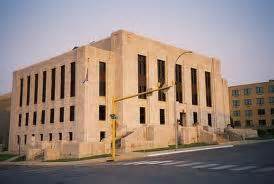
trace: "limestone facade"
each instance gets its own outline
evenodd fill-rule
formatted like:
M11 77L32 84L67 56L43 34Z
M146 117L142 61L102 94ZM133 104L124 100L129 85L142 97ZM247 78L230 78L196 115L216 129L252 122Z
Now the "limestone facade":
M86 153L78 153L82 155L94 154L94 149L87 149L97 143L99 148L102 143L108 145L100 150L109 150L111 134L110 116L112 108L112 97L118 98L138 93L138 56L145 56L145 75L146 89L156 88L158 84L158 60L164 61L165 84L171 85L175 77L175 59L186 50L152 40L123 30L112 33L108 38L79 47L61 55L20 70L13 72L13 83L11 108L10 145L10 152L18 152L19 147L23 151L30 145L35 146L40 145L44 142L71 145ZM211 132L222 131L228 122L230 117L227 81L222 78L220 68L220 60L208 57L195 53L187 54L181 57L176 64L181 65L182 91L182 103L176 102L177 117L180 118L180 113L185 112L183 122L185 127L193 127L194 121L202 126L208 127ZM138 144L138 148L142 147L144 137L153 140L149 147L157 147L174 143L174 86L165 93L165 101L158 101L158 91L145 99L141 99L137 97L117 103L118 125L116 134L122 136L121 143L125 150L134 150L133 146ZM192 68L197 70L197 93L198 105L192 105L192 81L191 72ZM206 97L205 71L210 73L210 88L211 106L207 106ZM103 61L105 71L105 95L99 95L100 84L104 85L100 80L100 69ZM75 62L75 96L71 96L72 75L71 68L73 62ZM62 85L61 74L62 66L65 66L64 98L60 98ZM35 87L35 77L38 73L38 102L34 105ZM43 102L43 71L47 73L45 102ZM55 67L55 90L52 90L52 71ZM140 107L144 108L144 122L140 124ZM60 108L64 108L64 121L60 123ZM71 105L75 108L74 120L71 122ZM45 110L45 124L41 123L42 110ZM30 80L29 94L29 102L27 106L28 80ZM23 85L22 95L20 95L21 79L23 79ZM33 124L33 115L36 111L36 125ZM22 106L20 106L20 96L23 96ZM21 114L21 126L19 126L19 114ZM54 121L49 117L54 113ZM53 91L56 98L51 99ZM101 113L99 113L99 106L103 108ZM128 146L130 140L136 141ZM152 136L148 136L149 132L154 132ZM26 119L28 115L28 124L26 127ZM160 108L162 112L160 117Z

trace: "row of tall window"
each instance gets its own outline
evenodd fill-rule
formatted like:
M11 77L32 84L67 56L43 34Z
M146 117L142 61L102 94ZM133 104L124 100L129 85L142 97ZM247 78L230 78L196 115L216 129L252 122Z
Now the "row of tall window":
M253 115L253 110L245 110L244 113L245 111L245 116L248 117L252 117ZM258 109L257 112L258 115L261 116L265 115L266 114L266 110L264 109ZM233 116L236 117L240 117L240 110L237 110L233 111ZM274 115L274 108L271 108L269 112L271 115Z
M147 85L146 62L146 56L140 55L138 55L138 93L146 92L147 88L146 83ZM183 103L182 80L182 66L176 63L175 67L175 71L176 93L176 99L179 103ZM192 105L198 105L198 86L197 69L193 68L191 68L191 79L192 101ZM157 63L158 84L161 86L160 87L164 85L166 81L165 75L166 73L165 61L159 60L158 58ZM205 72L205 76L206 96L206 103L208 107L212 107L212 102L211 81L211 77L210 72ZM166 96L164 92L162 91L158 91L158 100L161 101L166 101ZM140 95L139 98L142 99L146 99L146 95Z
M77 63L73 62L70 65L70 73L71 71L70 80L70 96L73 97L75 96L75 92L76 72L76 64ZM52 101L55 100L56 96L56 68L52 68L51 71L51 83L50 98ZM60 82L60 99L64 99L65 95L65 65L61 65ZM44 103L46 100L47 80L47 71L43 71L42 76L42 97L41 101ZM38 95L39 77L38 73L34 75L34 91L33 95L34 99L34 104L37 104L38 100ZM27 107L30 104L31 88L31 75L27 76L27 86L26 103ZM20 97L19 104L21 108L23 104L24 90L24 80L22 77L20 80Z
M244 95L247 96L252 94L253 88L244 88L242 91ZM264 87L260 86L258 86L254 89L256 90L256 94L263 94L265 92ZM235 97L240 96L241 92L241 90L237 89L233 89L235 90L232 90L232 96L234 96ZM274 93L274 85L269 85L268 90L269 93Z
M267 125L267 121L265 119L262 119L258 120L258 125L262 127L265 127ZM247 127L251 127L254 126L253 121L249 119L248 119L244 121L245 123L246 128ZM234 126L238 127L243 126L244 126L240 120L235 120L234 122ZM271 120L271 125L274 126L274 119Z
M265 104L265 98L256 98L256 103L257 105L261 105ZM232 100L232 106L235 107L239 107L240 105L240 100ZM245 99L243 100L244 104L245 105L252 105L253 101L252 99ZM269 97L269 104L274 104L274 97Z
M75 106L70 106L69 116L69 120L71 121L75 121ZM60 107L59 110L59 122L64 122L65 111L64 107ZM49 121L50 123L54 123L55 121L55 109L53 108L51 109L50 110L50 114ZM47 111L43 110L41 112L40 122L41 124L45 124L46 120L46 112ZM38 118L37 117L37 111L35 111L33 112L32 125L37 125ZM25 114L25 126L27 126L31 123L29 122L30 116L28 112L26 113ZM21 127L22 125L22 114L19 114L18 121L18 126Z
M53 133L49 133L48 136L48 141L53 141L54 137L54 134ZM58 139L56 137L56 141L57 140L63 140L63 132L62 134L61 132L57 134L58 138ZM71 141L73 140L73 132L68 132L68 140ZM20 135L17 135L17 144L21 144L21 139ZM40 134L39 140L42 141L46 140L44 138L44 136L45 134ZM25 134L24 137L24 144L27 144L28 140L27 138L29 137ZM36 138L35 135L35 134L30 135L34 138Z
M146 111L145 107L140 107L139 110L139 120L140 124L145 124L146 122ZM165 109L160 109L159 111L159 115L160 125L164 125L165 123ZM198 121L198 114L197 112L193 112L193 124L197 123ZM182 124L185 120L185 113L181 112L180 113L180 122L182 122ZM210 113L208 113L208 125L211 126L212 126L212 117Z

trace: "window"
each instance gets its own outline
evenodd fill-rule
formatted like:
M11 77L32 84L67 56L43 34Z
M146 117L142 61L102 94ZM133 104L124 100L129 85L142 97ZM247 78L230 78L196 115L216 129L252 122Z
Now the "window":
M56 68L53 68L51 71L51 100L55 100L55 84L56 72Z
M37 123L37 112L35 112L37 111L33 112L33 125L36 125Z
M74 121L75 119L75 106L70 106L70 121Z
M64 107L61 107L60 109L60 113L59 120L60 122L64 122Z
M193 112L193 122L195 125L198 121L198 119L197 112Z
M54 109L50 109L50 123L54 123Z
M269 97L269 102L270 104L274 104L274 97Z
M197 69L191 68L191 76L192 92L192 105L198 105L198 96L197 81Z
M61 68L61 79L60 94L60 99L64 99L65 93L65 65L62 65Z
M106 63L102 62L99 62L99 96L105 96L106 94Z
M259 126L266 126L266 120L259 120Z
M251 95L252 89L250 88L245 88L244 91L244 95L247 95L245 96L250 95Z
M175 79L176 81L175 80L176 84L176 102L177 100L180 104L181 103L183 102L182 87L182 66L178 64L176 64L175 67L175 73L176 71L175 77L176 75Z
M146 107L140 107L139 111L140 109L140 124L145 124L145 120L146 118L145 113L146 115L145 108Z
M274 119L272 119L272 121L271 125L274 126Z
M208 124L211 128L212 124L212 117L210 113L208 113Z
M105 131L100 131L100 142L104 140L102 139L105 139Z
M210 72L205 72L205 77L206 93L206 101L207 107L212 107L211 91L211 77Z
M257 101L258 106L259 105L263 105L264 103L264 98L258 98L256 99Z
M43 141L43 134L40 134L40 141Z
M21 127L22 121L22 114L19 114L18 122L18 126Z
M52 141L52 133L49 133L49 141Z
M264 93L263 87L256 87L256 92L257 94L261 94Z
M232 106L235 107L239 107L240 105L240 100L232 100Z
M45 124L45 110L42 110L41 117L41 124Z
M240 111L238 110L234 111L233 112L233 116L235 117L239 117L240 115Z
M246 120L246 127L250 127L252 124L252 120Z
M241 122L239 121L234 121L234 126L236 127L240 127L241 126Z
M59 140L62 140L62 133L59 133Z
M274 115L274 108L271 108L271 115Z
M34 104L37 104L38 94L38 74L35 74L35 81L34 94Z
M29 105L30 97L30 76L28 76L27 79L27 99L26 104Z
M99 120L105 121L106 119L106 106L104 105L99 105Z
M138 55L138 93L146 92L146 56L140 55ZM140 99L146 99L146 95L141 95L137 97Z
M274 85L270 85L269 88L269 93L274 93Z
M29 120L29 113L26 113L26 114L25 118L26 116L25 122L25 126L28 126Z
M23 81L24 83L23 78L21 78L20 81L20 107L22 107L23 99Z
M186 113L184 112L180 112L180 124L181 126L185 125L185 123Z
M265 109L258 109L258 115L265 115Z
M69 132L69 140L72 141L73 139L73 133L71 132Z
M165 124L165 110L164 109L160 109L160 124L163 125Z
M232 90L232 96L236 97L239 96L239 90L235 89L237 90Z
M253 115L252 110L245 110L245 116L248 117L252 117L252 113Z
M252 99L244 99L245 106L246 105L252 105Z
M21 141L20 139L20 135L17 135L17 144L19 145Z
M27 142L27 135L24 135L24 143L26 146Z
M45 102L46 98L46 86L47 72L45 71L43 71L43 78L42 93L42 102Z
M70 96L73 97L75 96L75 87L76 73L76 66L75 62L72 62L71 65L71 75L70 90Z
M165 83L165 61L159 60L157 60L158 76L158 84L162 87ZM160 90L159 92L158 90L158 100L161 101L166 101L166 96L164 92L162 91L164 90Z

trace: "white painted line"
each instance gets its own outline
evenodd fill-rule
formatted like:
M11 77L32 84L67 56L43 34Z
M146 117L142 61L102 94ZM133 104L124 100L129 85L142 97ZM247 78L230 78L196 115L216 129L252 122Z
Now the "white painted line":
M274 167L267 167L253 171L256 172L263 172L274 171Z
M120 164L125 166L128 165L132 165L137 164L146 163L148 161L139 161L137 162L130 162Z
M237 165L222 165L224 166L220 166L211 168L208 169L219 170L228 169L233 167L237 167Z
M177 162L172 162L168 163L158 164L161 165L166 166L179 164L187 162L185 161L175 161Z
M195 169L200 168L205 168L214 167L219 165L221 164L208 164L204 165L200 165L191 167Z
M242 171L252 169L258 168L255 166L242 166L244 167L240 167L231 169L229 170L236 171Z
M191 166L203 164L203 162L191 162L193 163L189 163L177 165L174 166L181 167Z
M197 151L210 150L214 149L229 148L235 146L233 145L224 145L222 146L217 146L211 147L201 148L191 149L178 151L168 152L160 153L156 153L148 155L146 156L150 157L159 156L166 155L175 154L182 153L193 152Z
M153 165L165 163L169 163L173 161L170 160L166 161L157 161L145 163L148 165Z

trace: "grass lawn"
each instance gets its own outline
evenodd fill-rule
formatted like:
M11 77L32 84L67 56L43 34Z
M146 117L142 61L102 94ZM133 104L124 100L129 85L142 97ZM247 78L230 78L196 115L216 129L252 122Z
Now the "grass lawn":
M0 161L4 161L9 159L15 156L16 155L10 154L0 154Z
M182 148L186 148L197 147L202 146L217 145L215 144L199 143L192 143L190 144L180 144L178 145L178 149ZM151 149L141 150L133 151L136 152L152 152L159 151L170 150L175 149L175 145L169 145L168 147L158 148Z
M54 160L44 161L47 162L67 162L74 161L89 160L91 159L104 158L112 156L109 154L103 154L101 155L96 155L88 157L81 158L77 158L63 159Z

